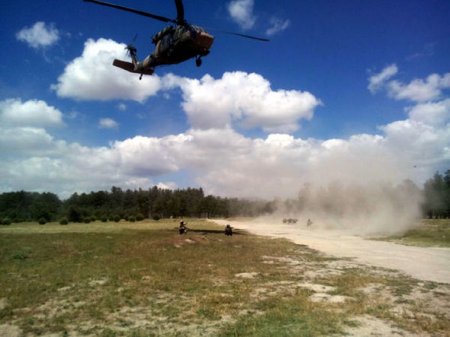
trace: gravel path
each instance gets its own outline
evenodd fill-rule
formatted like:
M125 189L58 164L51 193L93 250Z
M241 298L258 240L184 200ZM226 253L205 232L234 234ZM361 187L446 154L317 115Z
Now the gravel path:
M304 244L311 248L333 256L354 258L358 262L369 265L399 270L419 280L440 282L450 284L450 248L430 248L407 246L381 241L368 240L342 231L307 228L303 225L295 224L286 225L255 221L247 222L232 222L224 220L214 221L221 225L229 224L236 229L243 229L255 234L288 239L298 244Z

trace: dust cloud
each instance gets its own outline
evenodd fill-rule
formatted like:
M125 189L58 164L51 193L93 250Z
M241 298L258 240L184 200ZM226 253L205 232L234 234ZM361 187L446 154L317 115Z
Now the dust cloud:
M305 184L299 192L297 198L275 202L275 211L270 216L271 223L282 223L283 218L298 218L297 226L308 228L308 219L312 220L311 229L324 229L343 230L349 233L363 235L386 234L394 234L403 232L416 226L421 215L422 192L412 181L406 180L397 186L390 183L374 183L364 184L333 182L323 186L315 186L311 184ZM270 219L265 218L260 220L266 222Z

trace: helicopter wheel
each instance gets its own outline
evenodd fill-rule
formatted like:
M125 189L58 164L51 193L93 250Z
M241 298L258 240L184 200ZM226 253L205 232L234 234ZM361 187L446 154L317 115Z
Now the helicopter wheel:
M195 61L196 62L196 66L199 67L202 65L202 61L201 57L198 56Z

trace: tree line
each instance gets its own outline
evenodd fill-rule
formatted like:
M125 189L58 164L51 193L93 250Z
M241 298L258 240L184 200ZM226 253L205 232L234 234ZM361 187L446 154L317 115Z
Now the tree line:
M424 186L424 196L423 211L425 216L429 218L450 218L450 170L447 170L444 175L443 175L438 172L436 172L434 176L427 181Z
M138 221L147 218L156 219L174 217L203 217L208 218L238 216L254 216L267 212L270 208L270 203L263 201L252 201L234 198L226 198L209 195L205 195L202 188L192 188L171 190L159 188L155 186L147 190L123 190L118 187L112 187L110 191L101 191L86 193L75 193L65 200L61 200L55 193L42 193L21 191L17 192L8 192L0 194L0 221L5 224L16 222L38 221L44 223L52 221L73 222L88 222L97 220L108 221L119 221L123 219L131 221Z
M44 223L52 221L73 222L89 222L94 220L111 221L119 221L123 219L131 221L137 221L147 218L156 219L174 217L203 217L208 218L242 216L256 216L273 213L281 205L279 200L268 201L231 198L226 198L210 195L205 195L202 188L193 188L169 190L155 187L145 190L123 190L118 187L112 187L110 191L100 191L80 194L74 193L67 200L62 200L54 193L42 193L21 191L17 192L8 192L0 194L0 223L5 224L16 222L38 221ZM422 208L423 216L430 218L450 218L450 169L443 174L437 173L424 184L422 191L423 199ZM302 205L302 201L305 197L304 193L300 193L298 200L285 200L283 210L296 209ZM410 190L417 188L410 180L405 186Z

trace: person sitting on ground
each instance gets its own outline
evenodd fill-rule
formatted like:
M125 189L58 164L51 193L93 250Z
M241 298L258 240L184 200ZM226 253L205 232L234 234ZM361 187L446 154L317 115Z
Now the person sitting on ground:
M225 228L225 235L228 236L232 236L233 232L232 234L232 226L231 228L230 224L227 224Z
M185 234L187 233L188 229L186 226L187 225L183 222L185 221L180 221L179 229L179 233L180 235Z

